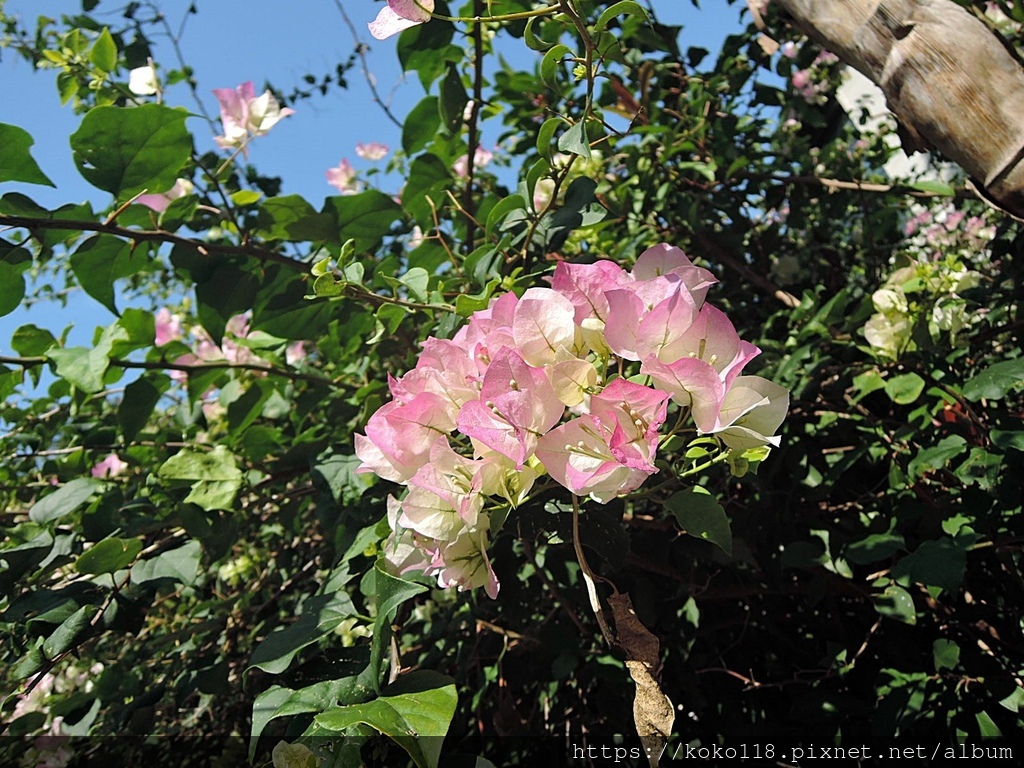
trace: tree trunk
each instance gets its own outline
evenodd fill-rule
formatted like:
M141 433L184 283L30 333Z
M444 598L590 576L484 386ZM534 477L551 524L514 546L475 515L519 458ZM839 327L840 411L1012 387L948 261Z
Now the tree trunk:
M905 151L934 149L961 165L987 197L1014 215L1024 218L1024 70L998 37L983 22L950 0L775 0L808 35L879 85L901 125Z

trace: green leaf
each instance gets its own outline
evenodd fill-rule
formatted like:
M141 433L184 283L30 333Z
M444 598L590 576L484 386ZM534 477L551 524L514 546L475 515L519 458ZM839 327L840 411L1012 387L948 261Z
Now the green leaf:
M936 180L919 181L909 185L910 189L932 195L936 195L948 197L954 197L956 193L955 188L950 184Z
M369 339L367 343L374 344L386 337L394 336L403 319L408 315L408 310L404 307L394 304L382 304L375 313L377 321L377 330L373 337Z
M48 659L54 659L72 648L76 639L87 626L98 609L92 605L85 605L78 609L44 640L42 647L42 653Z
M42 524L61 519L76 511L83 505L95 494L101 490L105 485L101 480L93 478L77 478L70 481L34 504L29 511L29 516L32 521Z
M990 437L994 446L1004 449L1010 448L1024 452L1024 431L991 430Z
M70 262L76 277L84 291L116 315L118 311L115 302L115 281L136 274L149 264L144 250L134 249L132 243L109 235L101 234L89 238L71 255Z
M891 576L902 584L906 585L917 583L936 587L949 592L955 591L961 584L966 566L966 553L951 538L945 537L940 539L925 541L911 554L900 560L891 570Z
M958 435L952 435L942 439L936 446L921 451L908 463L908 474L915 479L930 470L944 469L950 461L966 450L966 440Z
M423 149L436 137L441 125L440 107L438 97L428 96L423 99L411 110L402 127L402 147L407 155L411 155Z
M262 198L262 193L257 190L243 189L235 192L230 195L231 202L238 206L249 206L258 202Z
M555 133L560 126L566 123L564 119L557 117L553 117L544 121L537 133L536 146L537 150L541 157L549 163L553 163L554 146L553 141Z
M576 154L588 159L592 156L585 127L585 120L581 119L561 135L558 140L558 147L561 151Z
M597 200L596 193L597 183L589 177L581 176L573 180L566 191L563 205L552 214L543 218L537 229L537 236L543 243L543 247L545 251L558 250L570 233L578 229L599 223L606 217L607 211Z
M933 641L933 659L937 673L945 669L953 669L959 664L960 648L956 642L949 640L940 638Z
M439 112L442 124L447 131L453 134L457 131L463 120L463 115L468 99L458 68L454 63L449 63L446 74L440 84Z
M997 400L1006 396L1010 391L1024 383L1024 357L1003 361L990 366L980 372L965 382L962 391L963 396L972 401L977 401L982 399Z
M142 550L142 541L138 539L125 539L113 537L101 541L95 544L78 557L75 563L75 569L80 573L96 575L100 574L113 573L128 566Z
M375 683L379 682L383 673L383 662L391 636L391 626L399 605L409 599L427 590L425 586L392 575L385 569L382 558L378 558L373 569L366 575L371 583L377 612L375 618L371 648L370 667Z
M857 395L854 402L858 402L863 398L871 393L886 387L886 382L877 369L872 368L854 377L852 382Z
M1002 475L1002 455L995 453L991 453L980 447L974 447L967 458L955 471L956 476L966 485L976 485L983 490L990 491L994 489L999 482Z
M359 677L351 676L340 679L324 681L296 690L278 686L272 686L255 698L253 706L252 723L249 752L250 764L255 753L259 737L269 722L275 718L315 712L322 712L341 701L364 700L372 694L371 690L364 685Z
M438 157L431 153L424 153L413 161L409 169L407 182L402 194L402 204L405 210L425 228L433 225L433 212L442 208L447 204L445 192L452 184L452 175L447 165ZM434 203L432 207L428 202L428 198Z
M558 67L564 57L572 55L572 50L564 44L557 44L548 51L543 58L541 63L540 70L542 81L552 89L558 89L557 75Z
M117 420L126 442L130 442L134 440L147 423L164 393L169 389L171 380L167 375L156 372L149 372L127 386L117 410Z
M881 615L911 625L916 624L916 611L913 600L909 592L902 587L892 584L885 589L881 594L875 596L874 601L875 610Z
M688 161L676 163L675 166L679 171L688 170L693 170L710 182L714 182L716 177L716 166L713 160L710 162Z
M429 90L431 84L444 70L448 62L460 62L465 54L460 47L451 44L454 34L454 25L434 18L430 23L415 26L402 32L398 38L397 49L400 64L403 72L414 71L418 73L420 81L425 90Z
M51 347L46 356L56 365L57 374L82 391L88 393L96 393L104 389L104 377L109 367L109 357L115 342L129 340L128 334L123 327L113 324L104 330L98 342L92 348L78 347L64 349Z
M199 542L194 540L187 542L180 547L163 552L156 556L135 563L131 569L131 584L140 584L152 581L168 579L175 583L187 586L194 585L198 576L202 552Z
M271 674L278 674L287 669L295 655L302 649L318 641L330 633L346 619L357 613L349 595L341 590L328 595L316 595L307 600L298 619L288 627L276 630L266 637L255 650L247 668L258 668Z
M975 714L975 719L978 725L979 733L982 739L1003 739L1003 734L997 723L991 717L987 712L982 711ZM1001 756L1007 753L1001 752Z
M54 187L53 183L42 171L30 154L29 149L34 143L32 136L26 131L16 126L0 123L0 182L12 181L43 185Z
M465 294L461 294L456 297L455 305L456 313L461 317L465 318L469 317L476 312L485 309L490 302L489 296L491 292L485 289L481 295L473 296Z
M401 678L377 699L363 704L332 708L314 718L317 724L328 730L341 731L360 723L370 726L391 738L406 750L419 768L437 768L441 747L457 705L457 695L455 685L451 679L429 670L418 670Z
M202 452L185 449L168 459L158 470L158 478L166 481L191 483L192 489L184 501L194 503L208 511L219 509L230 509L236 494L241 487L243 475L236 465L234 457L225 446L219 445L209 452Z
M152 313L138 308L126 308L117 323L121 327L128 333L128 344L136 348L153 346L155 342L155 319Z
M71 144L76 165L83 176L93 185L123 199L131 197L145 190L159 194L170 189L191 157L192 139L185 126L186 111L157 104L146 104L139 107L126 108L110 106L99 106L86 113L80 127L71 137Z
M333 209L341 240L354 239L356 251L373 251L380 242L390 231L392 226L401 216L401 209L390 196L376 190L370 190L359 194L327 198L327 210Z
M872 534L859 541L851 543L846 549L845 558L854 563L864 565L888 559L905 547L904 537L900 534L893 532Z
M329 454L320 458L313 464L311 473L314 484L329 493L334 500L340 504L346 505L355 503L365 492L371 481L367 478L367 474L357 474L356 471L362 462L357 456L349 454Z
M914 403L925 389L925 380L914 372L896 376L885 383L885 391L892 401L898 404L904 405Z
M34 356L43 355L57 343L56 338L48 330L40 328L33 324L28 324L18 327L12 336L11 347L21 356Z
M526 24L524 32L524 37L527 47L532 50L540 52L549 50L554 44L545 41L536 35L533 29L533 25L538 22L538 17L531 17Z
M492 236L496 229L503 224L505 219L514 212L521 211L524 215L527 207L524 198L517 194L513 194L506 197L499 201L491 210L488 215L485 229L488 236Z
M263 277L252 305L253 314L252 327L285 339L313 339L324 333L331 320L336 316L337 306L327 301L313 301L303 298L308 289L308 283L303 275L282 266L278 268L268 268L263 271Z
M276 390L271 386L257 380L238 398L228 405L227 412L229 430L232 435L239 435L252 425L258 417L262 414L264 406Z
M8 314L16 309L24 298L26 291L26 283L23 274L32 263L31 257L25 249L18 248L0 238L0 316Z
M108 28L104 27L102 31L93 45L89 57L90 61L100 70L105 73L113 72L117 65L118 56L118 52L116 44Z
M666 509L675 516L682 529L688 534L711 542L719 547L728 555L732 556L732 537L728 519L723 508L713 496L695 489L675 493L665 503Z
M411 268L399 280L401 283L409 288L410 294L416 300L424 303L428 301L428 293L429 275L423 268Z
M606 9L600 16L594 28L595 35L601 32L608 24L613 19L619 16L631 15L639 18L644 21L650 21L647 12L638 4L630 0L621 0Z
M196 278L195 292L197 304L196 310L198 318L207 332L214 341L219 344L225 335L227 324L233 316L240 314L253 307L255 296L260 287L260 280L254 275L240 268L237 264L230 262L221 262L216 265L209 274L201 279Z
M258 219L261 235L269 240L285 240L299 242L339 242L337 225L332 215L316 211L311 204L298 194L268 198L260 205Z

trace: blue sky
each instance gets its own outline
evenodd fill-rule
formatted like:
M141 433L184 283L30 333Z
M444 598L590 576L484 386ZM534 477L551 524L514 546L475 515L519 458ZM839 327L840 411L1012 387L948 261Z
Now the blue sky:
M381 6L370 0L298 0L289 4L274 0L196 0L198 14L188 16L180 43L184 59L194 68L206 108L214 117L219 113L211 90L254 80L258 93L267 80L285 94L302 83L303 75L323 76L348 59L357 43L339 8L344 9L360 41L370 46L365 60L379 90L400 120L424 95L417 78L403 79L397 63L394 40L375 41L365 27ZM326 184L325 171L347 157L358 170L373 166L354 155L357 142L378 141L396 147L401 133L372 101L364 74L358 66L349 71L349 87L296 103L296 113L251 144L250 159L264 174L281 176L284 193L300 193L316 205L334 190ZM6 50L0 63L3 98L0 121L22 127L34 137L33 155L58 188L13 184L0 185L0 194L19 190L48 208L89 199L98 210L109 204L109 196L89 186L75 170L67 138L77 129L81 117L59 103L53 70L36 71ZM727 35L740 29L740 2L730 6L723 0L706 0L698 10L687 0L653 0L653 7L662 23L683 24L682 46L698 45L716 52ZM79 292L71 296L67 307L35 307L0 318L0 354L10 354L9 338L16 327L31 321L56 333L73 322L72 343L87 344L96 325L113 322L106 310ZM81 11L81 0L6 0L5 12L23 16L31 26L38 15L58 16ZM171 28L180 28L189 4L183 0L165 0L162 4ZM184 84L169 87L164 101L198 111ZM213 149L212 133L196 117L189 122L200 150ZM163 71L177 66L170 43L158 39L155 58ZM106 14L116 26L124 3L103 0L92 14L102 20ZM483 144L491 146L499 129L484 127ZM515 56L535 55L524 48Z

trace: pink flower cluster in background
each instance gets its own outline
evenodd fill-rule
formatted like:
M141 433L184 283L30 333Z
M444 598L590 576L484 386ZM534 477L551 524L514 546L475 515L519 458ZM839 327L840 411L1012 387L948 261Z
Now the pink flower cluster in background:
M808 68L794 71L791 76L791 82L794 88L808 104L823 105L828 99L828 95L832 88L827 69L838 63L838 57L827 51L821 51ZM784 49L782 54L789 58L795 57L795 52Z
M776 432L788 409L788 391L764 378L742 375L743 368L760 350L741 339L724 313L704 301L715 278L708 270L695 266L680 249L664 244L645 250L630 273L606 259L592 264L559 263L549 288L530 288L520 297L508 292L492 302L488 309L476 312L451 340L427 338L415 369L388 383L393 398L368 419L366 434L354 437L360 470L407 486L403 499L389 498L389 519L394 532L387 545L387 559L398 573L420 569L437 578L440 586L483 587L492 598L499 588L486 551L492 523L484 507L489 496L517 507L544 473L573 493L603 503L637 489L657 470L655 458L670 401L689 414L697 433L717 436L726 447L739 451L780 443Z

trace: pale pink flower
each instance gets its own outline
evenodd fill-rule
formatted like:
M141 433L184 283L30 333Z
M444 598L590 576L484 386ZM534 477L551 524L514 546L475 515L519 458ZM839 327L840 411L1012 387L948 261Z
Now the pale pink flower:
M556 186L554 180L549 178L545 178L537 181L534 190L532 202L533 202L533 210L538 213L543 212L549 205L553 198Z
M362 159L370 161L378 161L384 158L389 152L389 146L378 142L369 142L367 143L357 143L355 149L356 154Z
M285 354L286 363L292 367L303 361L307 357L306 346L306 342L302 341L296 341L286 347Z
M559 422L565 407L555 392L543 369L529 366L520 354L508 346L503 346L493 357L484 376L479 399L466 403L459 412L457 422L459 431L509 458L516 463L517 469L522 467L536 449L538 436L544 434Z
M811 85L811 79L809 70L805 69L802 69L792 73L791 80L793 87L797 90L802 92Z
M428 573L437 577L439 587L445 588L456 586L460 591L482 587L490 598L496 599L500 586L487 555L487 530L476 530L465 527L454 539L442 544L434 554Z
M536 454L552 478L577 495L590 495L602 503L638 488L649 475L657 471L653 464L653 455L642 448L641 444L616 439L616 434L624 434L619 418L629 419L628 414L620 413L600 418L592 414L582 415L546 433L539 439ZM617 442L617 450L613 450L612 442Z
M429 21L434 8L434 0L388 0L387 5L383 7L374 21L367 24L371 35L377 39L382 40L413 26Z
M111 453L91 468L91 475L96 478L112 478L121 474L128 468L129 464L125 462L115 453Z
M774 434L782 423L788 410L790 394L785 388L758 376L740 376L733 383L723 400L719 416L713 429L700 431L716 434L728 447L738 450L743 450L766 445L778 446L781 438Z
M174 200L184 197L192 193L194 186L190 180L179 178L171 188L167 192L156 194L146 194L138 196L133 202L143 205L158 213L163 213Z
M407 402L394 401L384 404L369 420L366 427L366 436L355 435L356 454L362 463L357 472L371 471L384 479L405 482L430 460L430 449L439 434L449 434L455 427L443 397L424 390Z
M337 167L332 168L327 171L325 175L328 183L336 188L340 194L345 195L355 194L358 190L358 183L356 180L356 173L347 159L342 159Z
M493 158L493 153L481 146L477 146L474 155L474 168L478 170L489 164ZM468 174L468 155L462 155L453 164L452 168L455 175L461 178L465 178Z
M281 119L294 114L294 109L281 107L269 89L256 98L252 81L248 81L233 89L213 89L219 104L224 135L215 137L216 142L221 149L240 148L245 153L248 140L252 137L265 135Z
M572 302L560 293L548 288L530 288L523 295L517 304L513 318L512 329L515 347L524 360L531 366L544 366L564 357L573 348L576 331L574 320L575 309Z
M172 341L182 338L182 328L181 317L176 314L172 314L168 308L162 307L157 312L155 316L155 346L162 346Z
M425 237L421 228L417 225L415 225L410 233L410 237L407 243L408 250L414 250L425 242Z

